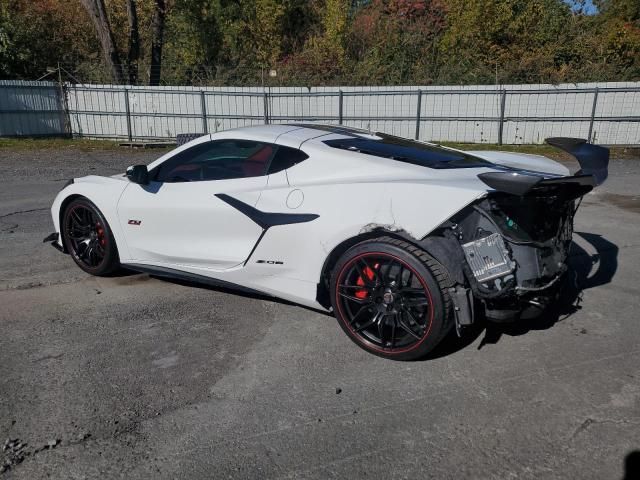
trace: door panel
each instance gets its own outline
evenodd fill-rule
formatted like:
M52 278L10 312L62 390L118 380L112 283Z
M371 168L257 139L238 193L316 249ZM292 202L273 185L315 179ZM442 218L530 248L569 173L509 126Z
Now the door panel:
M225 193L254 206L267 182L267 176L224 180L169 183L152 182L145 186L132 183L125 190L118 204L118 213L131 256L130 263L158 263L176 265L184 265L217 270L224 270L242 264L248 256L262 232L261 228L246 216L215 196L216 193Z

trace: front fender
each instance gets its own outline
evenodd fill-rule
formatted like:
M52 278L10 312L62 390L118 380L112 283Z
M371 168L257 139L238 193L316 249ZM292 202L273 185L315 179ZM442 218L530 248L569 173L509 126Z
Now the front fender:
M117 204L123 192L129 184L127 180L116 177L87 176L76 179L64 188L56 195L51 208L51 213L55 231L60 234L55 242L59 247L63 249L60 220L64 206L72 199L79 196L86 197L98 207L107 221L110 227L118 248L118 252L121 260L126 260L129 256L127 244L117 216Z

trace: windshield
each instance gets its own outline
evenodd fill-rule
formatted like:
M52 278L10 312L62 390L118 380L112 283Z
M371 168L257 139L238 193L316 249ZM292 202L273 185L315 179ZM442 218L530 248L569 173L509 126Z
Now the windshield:
M376 133L377 139L362 137L357 137L325 141L324 143L332 147L380 157L436 169L451 168L473 168L494 166L491 162L465 153L446 149L442 147L419 142L399 137L384 134Z

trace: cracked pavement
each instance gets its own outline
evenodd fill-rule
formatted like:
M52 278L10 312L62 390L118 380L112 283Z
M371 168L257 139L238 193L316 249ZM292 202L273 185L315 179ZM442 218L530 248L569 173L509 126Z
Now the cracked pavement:
M426 361L405 363L387 361L365 353L348 340L332 317L283 303L139 275L93 279L41 239L53 230L48 210L54 196L68 178L91 173L108 175L123 171L127 165L152 161L159 151L86 151L71 149L24 151L0 150L0 442L8 447L0 453L1 477L21 479L56 478L374 478L598 479L623 478L625 457L640 448L640 289L638 279L640 268L640 159L612 160L609 183L585 199L576 219L576 235L571 264L582 293L568 291L556 315L512 327L479 326L461 341L451 338Z

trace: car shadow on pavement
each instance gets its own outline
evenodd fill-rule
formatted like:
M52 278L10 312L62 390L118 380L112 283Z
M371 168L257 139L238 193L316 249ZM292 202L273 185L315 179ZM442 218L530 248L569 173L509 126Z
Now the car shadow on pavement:
M450 332L444 340L429 354L420 360L426 361L448 356L471 345L484 331L484 337L477 348L480 349L489 344L496 344L503 335L514 336L522 335L532 330L545 330L566 319L581 309L582 294L585 290L609 283L617 271L618 263L618 247L600 235L583 232L574 232L593 247L595 253L589 253L575 242L572 243L568 264L569 268L562 285L558 301L542 315L536 318L519 320L511 323L494 323L479 315L472 326L466 328L461 338L454 331ZM288 301L269 296L235 290L229 288L158 276L151 274L151 278L191 287L217 291L259 300L265 300L298 307L329 316L333 315L328 312L298 305ZM475 312L481 312L482 308L477 308Z
M618 247L600 235L583 232L576 232L582 239L593 247L596 253L589 253L575 242L572 243L568 264L569 268L560 290L558 300L548 308L546 312L537 318L519 320L511 323L498 323L490 322L485 319L477 323L483 323L485 335L478 347L480 349L486 345L497 343L503 335L518 336L533 330L544 330L552 327L557 323L565 320L582 308L581 304L584 291L596 287L610 283L618 268Z

